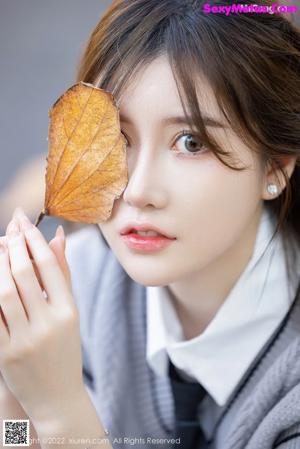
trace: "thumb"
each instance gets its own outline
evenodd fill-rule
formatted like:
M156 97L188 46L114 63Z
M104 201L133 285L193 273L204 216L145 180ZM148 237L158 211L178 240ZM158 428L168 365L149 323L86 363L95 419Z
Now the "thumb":
M49 246L54 253L56 257L62 271L70 287L71 287L71 276L68 264L65 256L65 252L66 244L64 231L62 226L60 224L56 230L55 237L49 242Z

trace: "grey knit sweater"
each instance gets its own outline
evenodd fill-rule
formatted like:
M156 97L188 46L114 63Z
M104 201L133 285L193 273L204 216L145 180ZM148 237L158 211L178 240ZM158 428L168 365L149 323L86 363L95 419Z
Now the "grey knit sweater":
M71 269L74 296L80 315L84 380L100 418L109 433L112 446L119 449L135 447L144 449L180 447L174 440L174 403L169 379L157 376L146 363L146 288L132 280L124 270L111 251L104 243L96 226L90 225L67 237L67 258ZM220 408L209 398L205 414L200 418L207 421L210 429L206 444L202 449L300 449L300 285L295 299L288 314L255 359L226 404Z

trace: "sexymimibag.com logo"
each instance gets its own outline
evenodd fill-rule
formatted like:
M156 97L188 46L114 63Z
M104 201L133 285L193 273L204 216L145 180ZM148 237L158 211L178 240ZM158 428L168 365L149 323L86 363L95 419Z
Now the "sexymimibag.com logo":
M228 16L229 14L244 13L267 13L271 14L278 13L295 13L298 11L298 7L295 5L280 5L276 3L271 5L241 4L231 4L224 6L212 6L207 3L203 5L203 12L209 14L209 13L220 14L224 14Z

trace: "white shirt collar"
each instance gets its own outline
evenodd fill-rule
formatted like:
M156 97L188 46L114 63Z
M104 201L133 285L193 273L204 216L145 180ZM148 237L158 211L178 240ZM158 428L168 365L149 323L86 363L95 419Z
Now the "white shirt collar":
M168 355L176 367L194 379L201 383L218 405L224 405L255 357L279 324L289 309L292 299L292 295L288 295L289 290L281 235L277 235L261 259L259 260L272 236L275 229L275 224L268 210L264 207L262 214L252 256L241 276L212 320L200 335L184 342L181 325L166 287L147 287L147 362L158 375L168 376Z

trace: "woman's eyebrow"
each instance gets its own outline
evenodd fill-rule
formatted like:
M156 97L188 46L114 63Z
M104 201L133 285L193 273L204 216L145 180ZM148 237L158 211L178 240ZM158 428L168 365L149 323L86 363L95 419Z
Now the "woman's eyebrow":
M176 116L172 117L167 117L162 119L161 121L162 125L168 126L176 124L183 125L187 125L188 123L186 117L182 116ZM225 124L218 120L214 118L206 116L202 116L203 118L204 124L209 127L213 127L224 128L228 127ZM126 116L122 114L120 114L120 121L124 123L131 124L132 124L131 120ZM190 120L192 121L191 117Z

